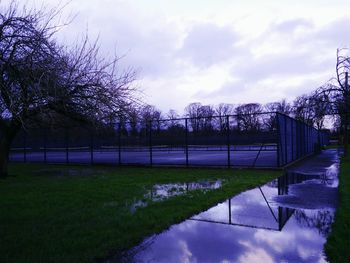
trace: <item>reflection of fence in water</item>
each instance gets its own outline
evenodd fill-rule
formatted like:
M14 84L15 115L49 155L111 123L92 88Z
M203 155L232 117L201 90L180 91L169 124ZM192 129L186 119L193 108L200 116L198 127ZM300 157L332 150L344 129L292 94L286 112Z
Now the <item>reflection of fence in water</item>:
M277 205L274 201L270 204L271 200L275 196L284 195L288 195L288 186L292 184L300 183L310 178L304 175L299 175L295 173L285 173L284 175L275 180L270 182L263 187L259 187L255 189L246 191L235 197L228 199L223 205L212 208L205 212L191 218L191 220L210 223L230 225L269 230L281 231L295 211L295 209ZM223 206L226 207L227 217L221 218L216 217L215 215L222 215ZM273 193L271 195L271 189L274 189ZM236 208L241 206L241 210ZM217 211L221 208L221 212Z
M266 114L258 114L255 119L259 124L244 124L249 118L244 119L237 116L230 116L205 118L166 120L152 121L145 124L139 124L128 123L111 125L98 129L79 127L53 129L29 129L20 133L13 144L10 157L12 161L20 161L60 163L92 163L157 165L206 166L222 166L273 167L282 166L313 151L311 146L302 151L297 149L299 144L294 144L294 140L302 143L307 139L292 139L297 136L309 136L305 133L288 133L290 123L294 123L288 117L279 114L270 113ZM292 155L285 152L292 151Z

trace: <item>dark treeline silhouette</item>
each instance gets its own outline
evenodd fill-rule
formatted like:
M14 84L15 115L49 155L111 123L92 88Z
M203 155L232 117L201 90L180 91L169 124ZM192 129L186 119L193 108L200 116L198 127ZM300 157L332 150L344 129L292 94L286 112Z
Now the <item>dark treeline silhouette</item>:
M165 114L159 109L152 105L131 105L123 114L111 120L110 126L115 127L119 124L123 135L128 136L147 135L150 128L152 132L161 133L183 133L187 121L187 127L192 134L200 134L225 133L228 128L238 132L252 133L276 130L276 118L274 113L278 112L294 118L318 129L323 129L325 116L329 112L326 104L316 96L315 92L309 95L304 95L297 97L291 104L285 100L268 103L264 105L257 103L250 103L237 105L225 103L221 103L217 105L204 105L199 102L191 103L185 107L182 114L172 109ZM231 116L228 120L227 116Z

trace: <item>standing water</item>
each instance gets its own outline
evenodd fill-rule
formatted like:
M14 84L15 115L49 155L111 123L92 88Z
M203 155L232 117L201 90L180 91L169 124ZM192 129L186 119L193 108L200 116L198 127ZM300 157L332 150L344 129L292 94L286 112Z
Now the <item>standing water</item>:
M294 168L288 170L283 176L260 187L244 192L225 201L179 224L174 225L162 233L145 239L140 245L127 252L121 262L262 262L266 263L273 262L327 262L323 252L323 248L333 220L337 203L338 171L338 153L333 150L328 150Z

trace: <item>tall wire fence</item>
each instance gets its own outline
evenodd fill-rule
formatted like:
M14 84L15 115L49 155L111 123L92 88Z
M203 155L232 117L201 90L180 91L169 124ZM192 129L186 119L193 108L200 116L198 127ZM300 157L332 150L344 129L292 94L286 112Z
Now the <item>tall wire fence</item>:
M313 127L306 124L302 122L285 115L277 113L278 136L278 166L284 166L292 162L300 159L306 156L320 151L322 146L329 144L329 133L325 131L320 131Z
M328 133L316 129L282 114L276 113L261 113L259 114L251 114L158 120L153 120L141 122L125 122L106 125L102 127L85 127L81 126L51 129L47 128L28 128L19 133L12 145L10 153L10 162L29 162L52 163L87 164L139 165L192 166L249 167L281 167L315 152L320 146L328 144Z

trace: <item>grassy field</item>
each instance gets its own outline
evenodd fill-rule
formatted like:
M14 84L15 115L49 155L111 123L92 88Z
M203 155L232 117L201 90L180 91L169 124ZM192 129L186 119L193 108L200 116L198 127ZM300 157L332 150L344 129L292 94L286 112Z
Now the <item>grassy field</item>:
M276 171L261 171L217 169L136 168L96 167L55 166L27 164L18 164L10 166L10 177L0 180L0 262L83 262L100 261L108 255L116 254L137 244L145 237L163 230L175 223L179 222L239 192L267 182L281 174ZM196 190L158 202L153 202L144 198L145 194L154 184L158 183L211 181L218 179L225 180L221 189L205 191ZM134 211L130 208L137 200L144 200L149 204Z
M340 201L339 206L336 212L335 221L332 226L332 231L330 235L327 240L327 243L325 247L325 250L327 257L331 263L346 263L350 262L350 250L349 252L350 244L350 156L346 157L341 160L340 172L339 197Z

